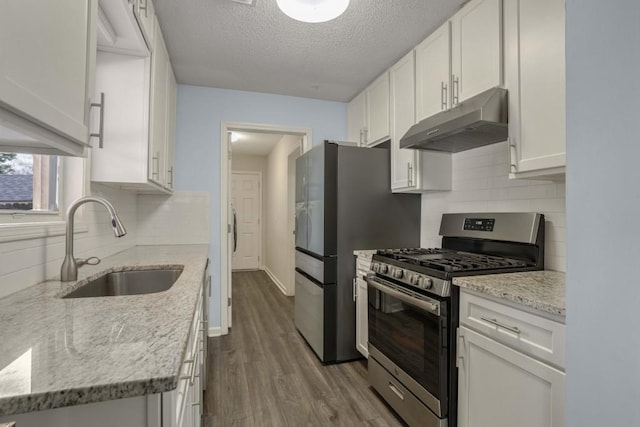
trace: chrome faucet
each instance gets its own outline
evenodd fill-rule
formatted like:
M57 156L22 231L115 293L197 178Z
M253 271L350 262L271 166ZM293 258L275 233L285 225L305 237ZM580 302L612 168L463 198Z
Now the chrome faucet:
M68 208L66 214L66 238L65 257L61 269L61 281L72 281L77 280L77 275L78 267L88 263L84 260L78 260L74 258L73 253L74 223L74 216L77 208L83 204L90 202L95 202L104 206L108 211L111 217L111 224L116 237L121 237L126 234L126 230L119 218L112 204L104 198L91 196L87 196L78 199L72 202Z

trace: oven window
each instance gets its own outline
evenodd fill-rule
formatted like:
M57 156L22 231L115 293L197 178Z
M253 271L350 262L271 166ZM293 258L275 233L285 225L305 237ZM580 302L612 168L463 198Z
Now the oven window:
M430 393L441 401L440 394L446 380L446 349L440 344L444 341L440 333L446 333L446 328L441 328L440 318L411 305L407 304L376 289L369 287L369 307L368 312L369 342L425 388Z

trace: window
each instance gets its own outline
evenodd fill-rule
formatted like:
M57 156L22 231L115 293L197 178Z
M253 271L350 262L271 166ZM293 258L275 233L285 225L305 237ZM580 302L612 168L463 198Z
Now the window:
M58 156L6 153L0 153L0 213L32 212L37 213L57 213L59 204L59 160Z

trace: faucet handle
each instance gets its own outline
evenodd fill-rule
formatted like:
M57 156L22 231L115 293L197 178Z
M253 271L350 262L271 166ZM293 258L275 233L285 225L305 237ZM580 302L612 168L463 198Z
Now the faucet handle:
M92 256L85 259L76 259L76 260L77 267L80 267L84 265L98 265L101 261L100 257Z

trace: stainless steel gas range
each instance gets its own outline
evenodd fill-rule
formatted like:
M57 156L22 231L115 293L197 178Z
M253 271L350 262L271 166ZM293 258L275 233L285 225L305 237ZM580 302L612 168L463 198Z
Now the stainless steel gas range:
M536 213L470 213L466 214L444 214L441 223L442 248L428 249L421 248L380 250L373 256L371 270L366 278L368 286L368 306L369 354L368 373L370 383L395 411L411 426L434 427L457 427L457 369L455 364L459 290L451 284L453 278L462 276L539 270L544 268L544 216Z

